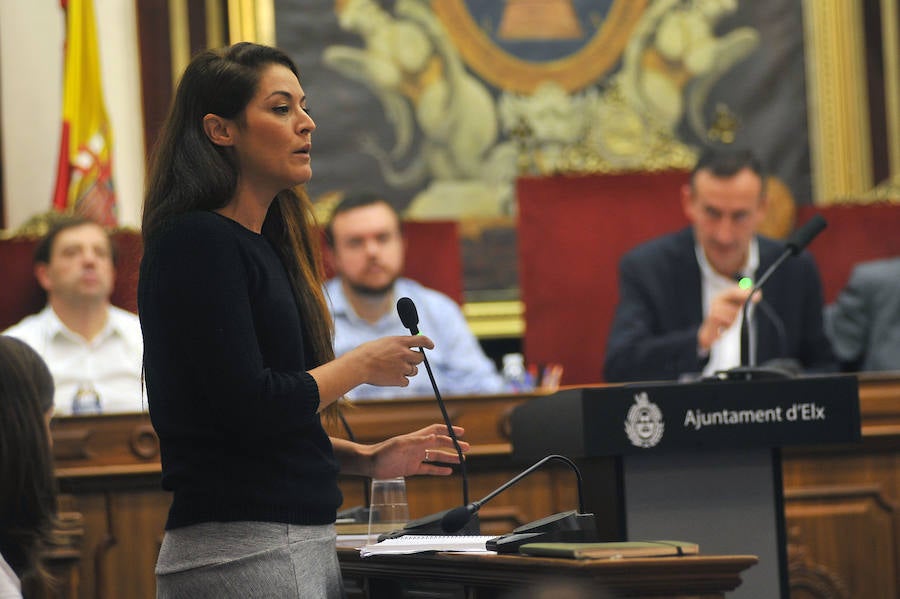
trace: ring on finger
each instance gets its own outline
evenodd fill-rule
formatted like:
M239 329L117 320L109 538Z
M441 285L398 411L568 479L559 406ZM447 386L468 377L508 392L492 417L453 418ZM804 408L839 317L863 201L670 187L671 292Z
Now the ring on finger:
M430 456L430 450L426 448L425 453L424 462L428 462L431 461Z

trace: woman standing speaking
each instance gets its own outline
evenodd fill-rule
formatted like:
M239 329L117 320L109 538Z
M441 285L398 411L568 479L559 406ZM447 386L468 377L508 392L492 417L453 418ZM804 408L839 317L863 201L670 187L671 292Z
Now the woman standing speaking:
M164 487L174 493L157 567L158 597L338 597L342 594L333 523L342 498L337 483L338 471L381 478L417 474L450 474L450 468L425 462L426 451L439 462L456 462L452 441L438 424L370 446L327 437L319 415L358 384L406 386L423 358L416 348L434 345L424 336L386 336L334 359L331 324L322 290L318 232L303 185L311 178L312 134L315 128L295 64L278 49L243 42L222 50L197 54L184 73L150 165L142 226L145 247L139 283L139 309L145 344L145 375L152 423L160 438Z

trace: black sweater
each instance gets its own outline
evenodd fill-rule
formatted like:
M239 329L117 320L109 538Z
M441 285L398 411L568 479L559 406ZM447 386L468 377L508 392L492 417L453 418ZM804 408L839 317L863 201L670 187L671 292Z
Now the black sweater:
M144 341L144 367L152 423L160 439L164 488L175 492L166 529L203 522L244 520L308 524L331 524L342 499L337 483L337 465L330 442L317 414L319 398L316 382L306 371L313 366L302 320L285 269L269 240L214 212L193 212L174 219L148 241L141 264L138 298Z

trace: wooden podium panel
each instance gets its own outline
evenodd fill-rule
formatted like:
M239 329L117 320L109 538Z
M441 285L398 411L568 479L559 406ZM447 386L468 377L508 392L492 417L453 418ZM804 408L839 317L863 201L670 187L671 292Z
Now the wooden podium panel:
M692 383L637 383L596 388L567 389L516 407L510 419L514 454L532 457L560 452L577 459L616 456L621 466L621 515L623 540L682 539L699 543L701 548L718 554L745 551L758 555L761 560L735 598L789 597L789 580L781 474L780 446L855 442L860 439L858 380L850 375L782 379L700 381Z
M487 599L507 596L512 591L567 581L579 582L591 589L591 597L624 596L632 598L707 599L721 599L740 585L742 572L757 563L756 557L747 555L725 556L692 556L677 558L653 558L606 560L578 560L539 558L515 555L459 554L448 553L360 557L357 549L340 548L338 552L348 599L400 599L413 597Z

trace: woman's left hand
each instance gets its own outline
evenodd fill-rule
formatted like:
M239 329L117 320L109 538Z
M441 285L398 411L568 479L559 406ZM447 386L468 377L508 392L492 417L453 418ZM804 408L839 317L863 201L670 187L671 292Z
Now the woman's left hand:
M433 424L414 432L393 437L371 446L372 478L386 478L424 474L435 475L448 475L452 473L452 468L443 464L454 464L460 461L451 438L447 433L446 425L440 424ZM454 426L454 432L458 440L465 432L462 427ZM469 443L459 440L460 449L464 452L468 451Z

